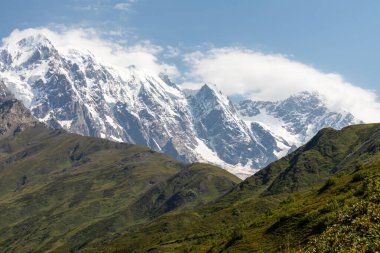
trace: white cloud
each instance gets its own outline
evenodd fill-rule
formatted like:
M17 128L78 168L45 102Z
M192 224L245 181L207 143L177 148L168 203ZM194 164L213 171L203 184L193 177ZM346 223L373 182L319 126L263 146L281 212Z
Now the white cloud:
M275 55L265 54L241 48L214 48L204 52L198 51L185 55L185 61L189 66L190 69L186 75L186 80L191 80L183 83L183 87L190 88L198 88L204 83L213 83L227 95L240 95L254 99L263 100L279 100L301 91L317 91L325 97L329 107L335 110L343 110L351 112L357 117L366 122L380 122L380 104L377 98L376 93L362 88L345 81L343 77L335 73L324 73L312 67L290 59L282 55Z
M88 5L84 6L78 6L72 7L75 9L73 10L82 11L97 11L98 9L98 7L94 5Z
M178 76L178 71L176 67L159 61L158 56L161 52L162 48L147 41L132 45L122 46L120 44L104 40L100 36L94 29L73 28L62 28L54 30L46 28L33 28L22 30L14 30L8 37L3 39L3 44L14 43L25 37L40 34L44 35L51 41L58 51L64 53L68 53L72 48L86 52L90 52L101 62L117 69L122 72L126 70L129 66L134 65L140 69L144 70L149 73L158 74L163 72L174 77Z
M179 48L178 47L174 47L169 45L169 46L166 47L166 51L163 56L166 58L174 58L179 56L181 52Z
M130 8L131 4L129 3L119 3L115 4L114 8L120 10L128 10Z
M133 3L134 3L138 0L129 0L125 2L121 2L114 5L114 8L120 10L125 11L130 10L131 7Z

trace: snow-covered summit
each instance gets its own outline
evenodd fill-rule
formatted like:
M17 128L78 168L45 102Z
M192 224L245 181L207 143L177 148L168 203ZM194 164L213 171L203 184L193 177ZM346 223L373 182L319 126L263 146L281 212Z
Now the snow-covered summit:
M16 43L4 45L4 49L1 53L3 60L7 60L5 62L15 68L22 66L27 66L37 61L42 61L47 59L52 56L57 55L57 51L49 40L44 36L40 34L30 36L20 40Z
M287 150L291 150L305 143L315 135L321 128L330 127L340 129L348 125L362 123L362 121L358 120L350 112L336 112L329 109L322 95L316 92L307 92L305 91L291 96L285 100L273 102L271 101L258 101L246 100L242 101L236 105L242 119L249 125L253 122L259 124L270 132L277 139L278 146L282 146L282 152L279 153L279 156L285 154Z

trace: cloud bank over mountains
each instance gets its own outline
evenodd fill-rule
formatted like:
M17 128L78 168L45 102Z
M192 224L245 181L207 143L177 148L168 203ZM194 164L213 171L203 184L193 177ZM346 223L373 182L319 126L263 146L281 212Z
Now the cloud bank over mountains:
M10 42L16 42L23 38L37 34L42 34L45 36L55 45L56 49L62 53L66 53L73 48L77 49L84 52L90 52L99 60L105 64L117 69L121 72L126 68L133 66L135 66L150 73L165 73L176 78L179 74L176 66L162 62L157 58L163 49L163 48L146 41L126 47L114 42L105 40L93 29L75 28L61 28L53 31L52 29L46 28L29 28L31 29L19 30L15 30L6 38L2 40L3 44L14 44Z
M324 73L312 67L290 59L282 55L277 55L265 54L247 49L230 47L224 48L214 48L204 52L198 51L185 55L185 60L190 68L187 74L187 79L191 81L182 84L188 88L197 88L201 82L214 83L227 95L239 95L257 100L279 100L284 99L297 92L306 91L318 92L325 97L327 104L331 109L339 111L349 111L359 118L366 122L376 122L380 121L380 105L376 93L362 88L346 81L341 75L334 73Z
M257 100L268 100L272 101L284 99L297 92L306 91L319 92L325 99L327 104L331 109L341 111L348 111L358 118L366 122L380 122L380 103L376 93L348 82L340 75L336 73L325 73L311 66L301 63L279 54L266 54L239 47L212 48L204 51L196 51L188 53L181 53L184 62L188 69L182 74L175 65L163 61L171 56L180 54L180 50L169 47L163 47L147 41L127 46L103 39L94 29L72 28L57 29L41 28L32 28L23 30L14 30L8 37L3 39L3 44L16 41L26 36L41 33L51 40L58 50L64 53L71 48L91 52L99 60L121 71L133 65L148 72L156 74L161 73L167 73L171 78L181 80L183 88L198 89L203 83L213 83L226 95L236 95Z

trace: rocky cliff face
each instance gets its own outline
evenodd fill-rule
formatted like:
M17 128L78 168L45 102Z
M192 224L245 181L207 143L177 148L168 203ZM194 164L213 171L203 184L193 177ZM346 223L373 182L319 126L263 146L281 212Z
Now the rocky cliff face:
M13 135L18 132L22 131L26 128L35 126L38 122L32 115L28 109L24 107L21 101L16 100L2 82L0 82L0 139Z
M224 161L230 164L239 164L243 165L250 164L252 167L257 168L275 159L272 146L263 146L259 137L259 131L250 129L240 118L232 102L213 86L204 85L195 95L189 97L190 104L193 112L195 126L198 136L205 141L208 147L214 151Z

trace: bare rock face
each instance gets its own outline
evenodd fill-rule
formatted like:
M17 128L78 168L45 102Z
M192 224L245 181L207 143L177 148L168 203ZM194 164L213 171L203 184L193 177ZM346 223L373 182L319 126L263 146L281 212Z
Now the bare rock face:
M34 127L39 123L32 115L29 109L24 106L23 103L13 97L9 91L1 81L0 83L0 139L9 136L16 134L14 133L20 132L29 127Z

